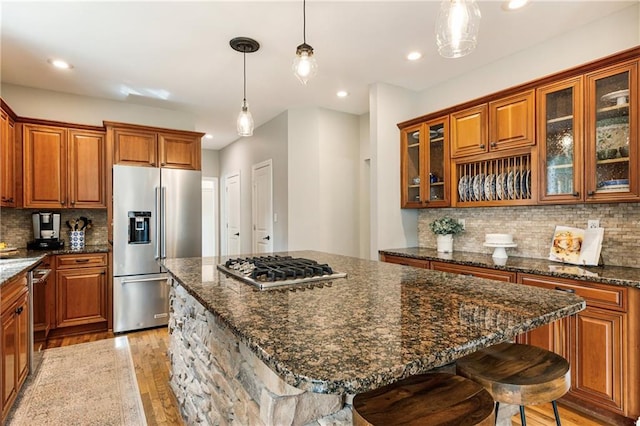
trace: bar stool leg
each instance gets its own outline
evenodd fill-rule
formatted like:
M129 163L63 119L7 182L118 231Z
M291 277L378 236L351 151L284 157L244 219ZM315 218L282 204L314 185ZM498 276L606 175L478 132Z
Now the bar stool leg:
M526 426L526 420L525 415L524 406L521 405L520 408L520 412L521 422L522 426Z
M561 423L557 406L557 402L555 401L556 400L552 401L552 404L554 412L556 423L557 426L561 426Z
M499 406L499 402L496 401L495 404L495 410L494 421L494 425L496 425L498 421L498 414Z

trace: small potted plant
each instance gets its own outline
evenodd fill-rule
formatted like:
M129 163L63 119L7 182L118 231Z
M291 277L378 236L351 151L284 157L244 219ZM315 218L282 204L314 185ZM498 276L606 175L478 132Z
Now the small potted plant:
M453 253L453 235L461 233L463 230L463 225L457 221L459 220L446 216L437 219L430 223L430 227L432 231L437 237L437 251L444 253Z

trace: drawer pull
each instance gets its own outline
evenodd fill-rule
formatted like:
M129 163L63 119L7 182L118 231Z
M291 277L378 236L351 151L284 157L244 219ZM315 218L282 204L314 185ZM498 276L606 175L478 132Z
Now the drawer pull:
M84 259L76 259L75 262L78 263L86 263L90 261L90 259L86 258Z
M567 289L559 287L555 287L555 290L561 291L574 294L575 292L575 290L573 289Z

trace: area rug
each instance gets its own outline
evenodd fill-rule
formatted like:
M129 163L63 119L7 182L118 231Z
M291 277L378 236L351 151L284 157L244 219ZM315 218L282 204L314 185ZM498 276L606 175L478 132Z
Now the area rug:
M15 426L66 425L134 426L146 425L145 417L127 337L121 337L45 350L42 364L35 376L31 376L27 381L6 424Z

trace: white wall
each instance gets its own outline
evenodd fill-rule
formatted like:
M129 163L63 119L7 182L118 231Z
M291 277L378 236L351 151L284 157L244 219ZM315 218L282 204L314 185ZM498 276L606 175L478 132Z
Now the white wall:
M320 225L321 237L318 249L322 251L358 257L360 252L360 232L358 220L360 213L360 185L359 162L360 140L360 125L358 116L325 109L319 109L319 157L320 207L318 220Z
M7 84L1 84L1 96L18 116L51 120L71 123L102 126L105 120L183 130L195 130L195 117L188 113L125 102L76 95Z
M246 138L241 138L219 151L219 170L221 194L220 212L225 212L224 177L231 172L240 170L241 200L241 253L251 253L252 234L251 187L251 166L272 158L273 170L273 211L278 217L278 222L274 223L274 251L283 251L288 249L288 217L287 206L288 202L287 183L288 178L287 151L287 112L284 112L268 122L254 130L254 135ZM223 215L221 215L220 233L222 254L225 254L226 229Z
M360 146L359 116L320 108L301 108L289 110L289 144L288 148L289 162L289 250L309 249L359 257L360 249L360 228L358 222L360 211L360 195L359 156Z
M219 151L215 150L203 149L202 152L202 161L201 159L202 167L202 177L220 177Z
M640 45L640 4L634 4L628 8L565 34L505 58L434 87L422 91L419 95L417 116L426 114L489 94L610 55L623 50ZM408 116L403 119L413 118Z
M396 124L416 116L417 95L413 92L399 87L381 83L376 83L370 87L370 124L371 186L370 255L372 259L378 259L378 249L416 246L418 242L417 235L418 210L400 209L400 134Z
M318 213L320 209L320 179L320 163L312 160L318 158L320 149L319 144L319 119L315 108L289 109L288 136L288 173L290 178L288 182L289 203L288 208L289 224L288 222L289 250L299 250L312 249L319 242L322 231L318 225Z
M370 118L368 113L359 117L360 146L359 165L359 178L360 182L359 187L360 200L359 215L359 230L360 240L359 257L366 259L370 259L370 238L371 228L370 224L371 208L370 196L371 182L370 151Z

